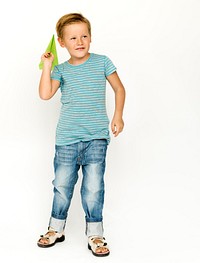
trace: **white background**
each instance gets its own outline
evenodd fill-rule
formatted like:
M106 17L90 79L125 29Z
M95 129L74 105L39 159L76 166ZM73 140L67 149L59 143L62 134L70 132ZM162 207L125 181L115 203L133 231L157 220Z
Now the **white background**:
M200 135L200 108L199 104L200 96L200 0L148 0L98 1L86 0L28 1L5 1L0 10L1 38L0 139L1 166L0 215L0 262L97 262L174 263L200 263ZM84 217L79 196L80 180L76 186L66 230L66 241L49 249L39 249L36 244L40 234L46 232L51 209L52 195L53 166L55 130L60 107L60 96L59 92L51 101L40 101L38 94L38 84L41 72L38 68L41 56L55 31L55 25L60 16L70 12L82 12L92 23L92 37L91 52L108 55L117 67L119 75L126 89L127 96L124 114L125 130L118 138L113 138L108 151L106 181L106 200L104 212L105 235L111 248L111 255L104 259L95 258L87 249L87 242L84 232ZM108 84L107 101L109 118L111 118L114 106L114 95ZM59 63L68 60L68 53L57 45Z

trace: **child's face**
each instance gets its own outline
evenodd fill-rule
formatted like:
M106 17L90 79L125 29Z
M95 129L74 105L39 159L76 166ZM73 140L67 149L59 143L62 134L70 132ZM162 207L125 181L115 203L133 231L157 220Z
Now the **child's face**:
M88 53L90 46L91 41L91 37L88 30L87 24L80 22L82 23L77 23L65 26L63 33L63 38L61 39L59 38L58 40L61 46L62 47L66 47L71 57L71 58L79 60L84 60L84 58L88 57Z

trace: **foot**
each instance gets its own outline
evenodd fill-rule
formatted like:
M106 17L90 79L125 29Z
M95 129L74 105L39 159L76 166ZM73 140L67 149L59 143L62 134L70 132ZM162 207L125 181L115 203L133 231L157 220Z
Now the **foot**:
M38 246L43 248L48 247L50 247L54 245L58 242L63 242L65 240L65 236L63 232L62 233L58 233L57 231L50 229L45 235L41 235L40 238L37 243Z
M105 240L106 239L101 237L95 236L91 236L90 238L89 236L88 243L88 248L92 251L93 255L100 257L107 256L111 253L110 252L108 248L107 244Z

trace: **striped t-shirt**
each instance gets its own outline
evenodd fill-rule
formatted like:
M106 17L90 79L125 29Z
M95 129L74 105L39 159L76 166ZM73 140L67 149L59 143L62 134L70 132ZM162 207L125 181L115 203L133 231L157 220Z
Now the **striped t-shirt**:
M89 141L95 139L107 139L108 144L110 140L109 129L109 122L106 110L106 102L105 98L106 94L106 77L115 72L116 68L107 56L91 53L87 61L79 65L72 65L67 62L65 62L55 67L51 75L51 78L60 81L61 99L62 106L56 132L56 145L67 145L83 141Z

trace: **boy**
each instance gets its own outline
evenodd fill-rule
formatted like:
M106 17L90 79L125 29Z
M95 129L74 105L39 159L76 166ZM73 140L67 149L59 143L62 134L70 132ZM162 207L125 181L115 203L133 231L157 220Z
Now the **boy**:
M51 216L47 233L39 239L37 243L39 247L49 247L65 240L64 230L70 204L76 182L78 178L78 171L81 166L83 176L81 188L81 198L86 220L86 234L88 238L88 247L95 256L107 256L110 252L104 237L103 236L103 218L102 213L104 201L104 177L107 146L110 140L109 129L109 122L106 111L105 102L106 79L109 82L115 93L115 110L111 125L112 132L116 138L123 129L124 124L122 117L125 98L125 90L118 76L114 65L108 57L91 53L89 51L91 40L91 26L89 21L79 13L73 13L62 16L57 22L56 29L60 46L67 49L70 56L69 60L55 67L51 74L52 63L54 59L53 54L46 53L42 55L42 60L44 64L39 86L39 94L42 99L47 100L53 97L59 87L62 95L61 98L62 107L56 131L56 140L54 164L55 178L53 182L54 188L54 196Z

